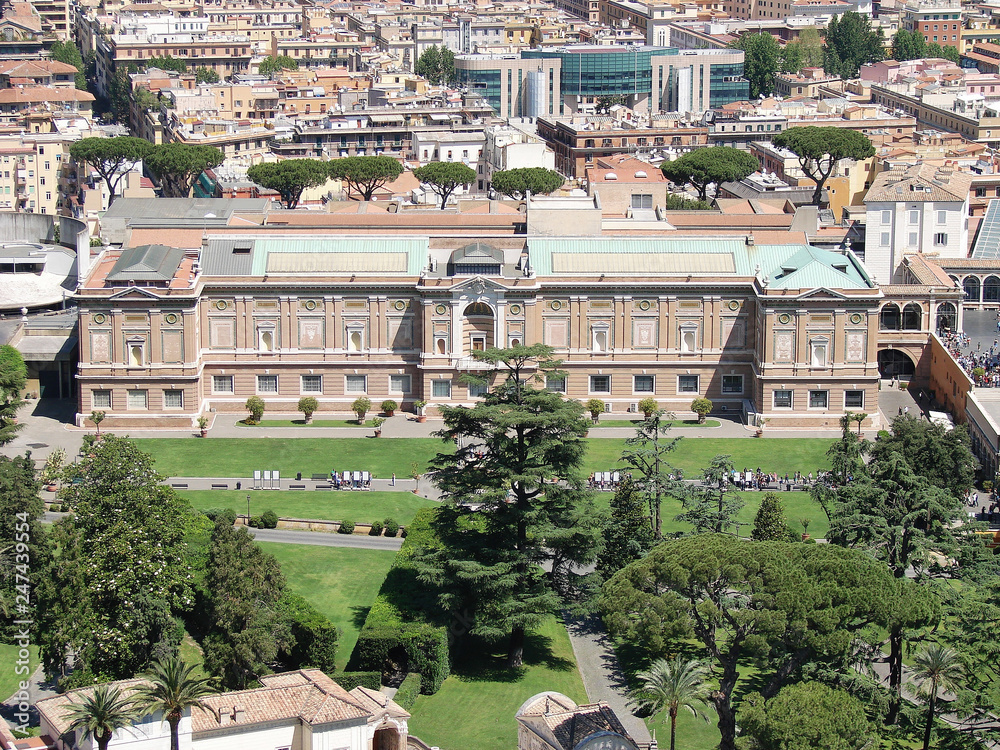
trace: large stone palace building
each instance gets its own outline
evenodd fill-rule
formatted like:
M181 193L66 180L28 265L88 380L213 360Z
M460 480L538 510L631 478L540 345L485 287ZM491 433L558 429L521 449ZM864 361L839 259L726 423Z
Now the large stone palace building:
M248 396L261 395L271 411L293 411L302 395L316 396L322 411L347 412L355 398L394 399L406 410L419 400L437 405L473 403L483 391L461 377L482 367L472 352L490 347L542 343L553 347L566 375L546 378L544 386L580 400L600 399L609 413L636 411L639 400L652 396L665 409L685 413L696 396L710 397L717 411L776 426L834 426L845 411L868 412L874 422L882 351L907 358L914 370L943 305L960 306L962 289L919 268L913 285L880 290L851 251L821 249L804 242L773 243L777 232L645 232L640 225L611 234L592 228L580 202L540 199L520 208L482 202L483 210L464 214L430 211L330 214L283 212L210 218L204 226L136 221L125 233L122 249L107 249L96 259L77 292L80 315L79 420L94 410L105 411L110 425L188 425L207 411L242 412ZM882 318L884 305L908 306L906 325Z

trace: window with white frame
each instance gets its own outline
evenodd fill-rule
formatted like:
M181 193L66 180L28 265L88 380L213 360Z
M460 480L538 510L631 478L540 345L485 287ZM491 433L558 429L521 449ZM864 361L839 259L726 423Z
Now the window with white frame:
M829 339L822 337L815 338L810 341L810 363L812 367L826 367L828 363L828 355Z
M939 225L943 225L947 223L947 211L943 210L937 210L937 222Z
M469 383L468 388L469 398L481 398L488 394L489 388L488 384L484 383Z
M915 225L919 224L919 217L920 213L919 210L910 210L908 214L908 223L911 225Z
M826 390L809 390L809 408L814 409L824 409L828 408L829 398L829 392Z
M793 404L793 391L789 390L774 390L772 400L773 408L778 409L791 409Z
M890 225L892 221L892 210L881 210L881 225Z
M943 246L947 245L948 241L948 233L934 233L934 246Z
M682 352L693 352L697 351L698 329L696 325L687 325L680 328L680 348Z
M145 339L129 339L127 342L127 350L128 364L133 367L140 367L144 365L146 361L145 354Z
M93 409L97 410L112 409L112 392L109 390L94 390L92 393L92 403Z
M888 247L890 244L890 232L882 232L880 235L880 246L884 247Z
M594 352L606 352L609 350L610 338L610 331L608 323L600 323L592 325L592 348Z
M276 325L272 322L258 323L257 331L258 343L258 347L261 352L273 352L276 348Z
M917 247L918 243L918 232L909 232L908 235L908 247Z
M367 375L346 375L345 384L345 393L367 393Z
M652 194L631 194L631 208L636 209L653 209L653 198Z
M844 394L844 404L845 408L857 408L864 409L865 393L863 390L846 390Z
M347 342L347 350L350 352L358 352L363 351L365 347L364 342L364 327L360 324L355 325L348 325L346 330Z
M566 377L562 375L550 375L552 374L546 376L545 389L551 392L566 393Z
M699 375L680 375L678 378L677 393L699 393Z
M278 393L278 379L277 375L257 375L257 393L262 394L274 394Z
M410 393L411 387L411 376L407 375L390 375L389 380L389 392L393 394L406 394Z
M722 380L721 389L723 394L734 395L739 395L743 393L743 375L723 375Z
M637 394L651 394L655 392L654 376L648 375L633 375L633 392Z
M611 379L609 375L591 375L589 379L590 393L601 394L609 394L611 391Z
M432 380L432 397L438 399L450 399L451 397L452 380Z
M148 391L144 389L137 389L127 391L127 405L129 410L146 410L148 405Z
M183 408L183 391L179 390L163 390L163 405L165 409L179 409Z
M233 375L214 375L212 378L212 391L217 394L234 393Z
M322 393L323 388L321 375L302 375L300 381L300 389L302 393Z

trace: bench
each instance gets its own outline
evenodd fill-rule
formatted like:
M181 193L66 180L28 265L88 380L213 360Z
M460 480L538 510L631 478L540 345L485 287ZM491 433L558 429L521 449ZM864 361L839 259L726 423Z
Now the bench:
M311 479L315 481L324 481L328 479L330 475L324 474L312 474Z
M290 484L288 488L290 490L304 490L306 489L306 485L302 484Z
M228 490L228 483L213 483L210 487L214 490Z
M174 489L181 489L185 490L189 488L187 483L171 483L172 484L170 486Z
M327 490L332 489L332 485L328 483L320 483L316 484L314 489L319 490Z

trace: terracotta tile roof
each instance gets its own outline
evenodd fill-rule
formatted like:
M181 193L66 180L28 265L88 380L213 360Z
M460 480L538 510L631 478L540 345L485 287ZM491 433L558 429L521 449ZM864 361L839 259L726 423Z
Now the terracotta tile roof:
M947 273L934 263L929 261L921 255L905 255L903 262L920 284L930 286L943 286L949 288L954 287L954 283L949 277Z
M987 270L1000 271L1000 259L947 258L942 258L937 261L945 271L958 270Z
M34 76L60 74L74 74L78 71L74 66L54 60L2 60L0 64L0 75Z
M763 227L775 228L791 226L794 216L790 214L729 214L688 211L667 211L665 214L669 223L680 228L691 227L723 228L736 226L750 228Z
M92 694L96 686L90 686L74 690L37 701L35 706L41 716L45 718L56 734L61 737L67 730L72 720L66 718L66 712L69 706L81 703ZM109 683L116 686L126 698L131 695L147 681L138 679L133 679Z
M47 102L63 102L67 101L86 102L92 102L96 99L93 94L73 88L53 86L39 87L8 89L0 89L0 104L31 104Z
M370 713L374 715L384 711L389 715L396 718L406 718L410 715L400 706L383 693L379 691L375 691L362 686L360 686L350 691L350 695L359 701Z
M572 750L583 740L597 732L613 732L631 741L631 738L613 711L607 703L603 702L578 706L565 696L551 692L539 695L532 703L521 708L517 715L517 719L547 741L551 746Z
M930 164L914 164L892 169L881 174L876 178L865 199L865 203L880 202L943 202L964 201L968 195L971 179L969 175L939 168Z

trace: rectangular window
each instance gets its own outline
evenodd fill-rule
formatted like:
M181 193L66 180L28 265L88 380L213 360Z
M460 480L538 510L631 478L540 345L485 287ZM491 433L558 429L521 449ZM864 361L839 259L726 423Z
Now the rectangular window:
M773 408L777 409L781 408L786 409L792 408L793 400L793 392L790 390L775 390L773 393Z
M410 393L411 387L411 377L408 375L390 375L389 382L389 392L395 394L406 394Z
M345 393L365 393L367 390L367 375L347 375L345 383Z
M129 390L127 399L128 409L131 410L147 410L147 390L141 389L139 390Z
M233 375L215 375L212 379L212 392L218 394L228 393L230 394L234 393Z
M322 375L301 375L300 389L302 393L322 393Z
M631 208L636 209L653 209L653 198L652 194L632 194L631 199Z
M633 385L633 392L636 393L650 394L654 393L654 376L646 375L633 375L634 382Z
M257 393L278 393L278 380L277 375L257 375Z
M890 247L890 232L882 232L880 238L880 245L883 247Z
M547 374L545 387L549 392L566 393L566 376L548 375Z
M590 375L590 393L604 393L606 394L611 392L610 381L610 376L606 375Z
M816 409L824 409L828 408L828 400L829 392L826 390L809 390L809 408Z
M699 393L699 375L682 375L678 377L677 393Z
M884 225L890 225L892 220L892 211L888 210L883 210L881 213L881 223Z
M469 398L479 398L487 395L489 388L487 384L483 383L470 383L468 387Z
M112 392L109 390L94 390L92 393L92 405L95 410L110 409L112 408Z
M936 233L934 236L934 244L937 246L943 246L947 245L948 239L948 235L945 233Z
M939 225L943 225L947 223L947 211L943 210L939 210L937 213L937 222Z
M179 409L183 408L183 391L177 390L163 390L163 405L165 409Z
M918 232L910 232L908 238L908 247L917 247L918 243Z
M743 375L722 375L722 394L733 394L738 395L743 393Z
M844 396L844 404L845 408L857 408L862 409L864 408L865 394L863 390L846 390Z
M452 382L451 380L432 380L432 397L440 399L450 399Z
M915 225L919 224L919 210L910 210L908 217L908 223L911 225Z

